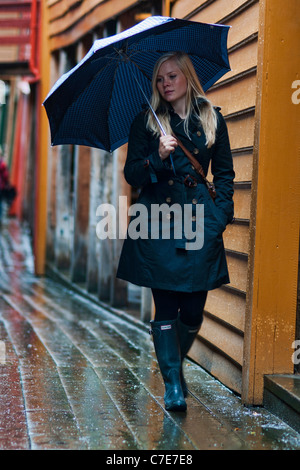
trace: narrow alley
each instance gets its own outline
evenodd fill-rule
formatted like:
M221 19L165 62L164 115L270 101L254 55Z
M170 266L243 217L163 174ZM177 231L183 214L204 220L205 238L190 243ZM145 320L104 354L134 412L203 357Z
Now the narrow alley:
M186 413L165 412L163 401L163 387L147 325L109 307L105 308L95 300L86 298L51 279L34 275L29 232L14 218L3 221L0 239L0 449L5 450L133 450L174 450L178 451L209 450L300 450L300 435L282 421L261 407L247 408L241 404L240 398L194 363L186 362L185 368L189 386L188 409Z

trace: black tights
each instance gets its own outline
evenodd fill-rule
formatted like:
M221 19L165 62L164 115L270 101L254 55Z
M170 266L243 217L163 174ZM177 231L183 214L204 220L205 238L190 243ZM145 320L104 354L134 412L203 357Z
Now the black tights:
M175 320L180 313L180 318L183 323L189 326L197 326L202 323L204 306L206 301L207 291L187 292L180 292L157 289L152 289L152 292L156 311L155 314L155 321L162 321Z

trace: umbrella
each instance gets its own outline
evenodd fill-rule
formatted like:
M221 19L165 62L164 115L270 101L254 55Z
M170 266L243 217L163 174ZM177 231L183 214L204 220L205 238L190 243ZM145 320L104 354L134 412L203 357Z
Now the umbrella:
M61 77L55 84L43 103L49 120L52 145L65 144L73 144L90 146L112 151L127 142L131 123L135 117L149 100L152 92L151 79L154 66L161 55L170 51L182 51L189 54L204 90L204 92L230 69L227 52L227 38L229 26L208 24L167 17L153 16L116 35L95 41L92 47L83 59L72 69Z

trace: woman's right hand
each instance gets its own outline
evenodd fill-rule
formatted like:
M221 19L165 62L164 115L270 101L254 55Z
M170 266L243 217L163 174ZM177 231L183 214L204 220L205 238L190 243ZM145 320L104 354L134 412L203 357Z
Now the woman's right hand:
M176 138L171 135L165 135L160 137L159 142L159 150L158 148L159 155L162 160L166 159L170 154L174 152L178 144Z

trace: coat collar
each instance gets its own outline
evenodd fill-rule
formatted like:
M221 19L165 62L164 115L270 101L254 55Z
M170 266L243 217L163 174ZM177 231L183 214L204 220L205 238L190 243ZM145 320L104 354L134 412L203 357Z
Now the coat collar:
M199 129L200 126L198 117L199 115L199 109L201 109L201 107L206 105L207 101L205 98L198 98L197 100L197 104L198 105L194 106L194 111L190 119L189 124L189 129L192 133ZM175 127L180 128L184 121L180 116L176 113L171 105L169 105L169 110L171 121L171 125L175 132Z

